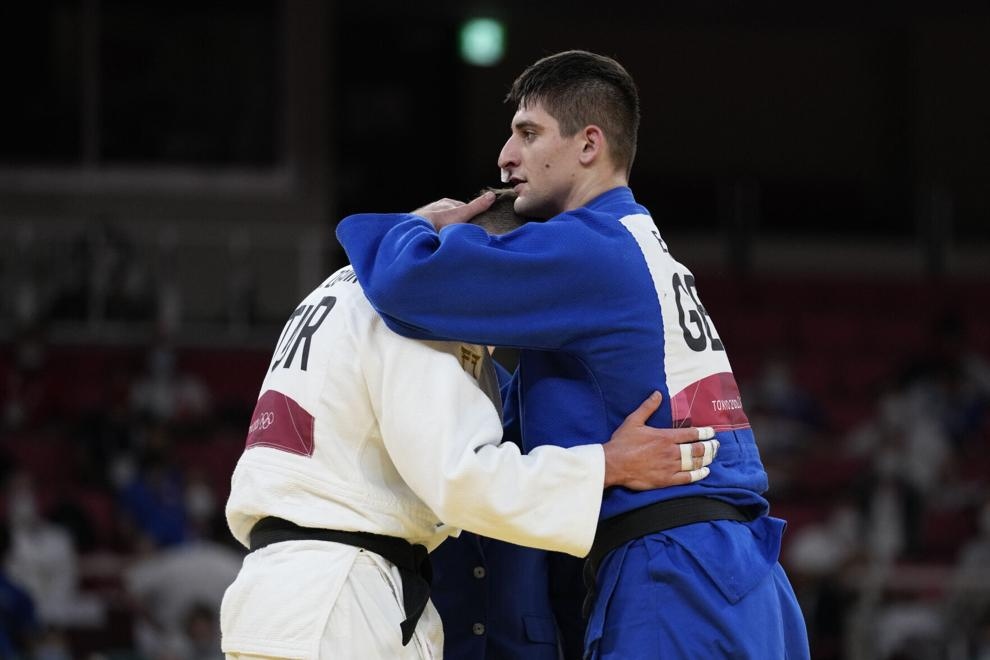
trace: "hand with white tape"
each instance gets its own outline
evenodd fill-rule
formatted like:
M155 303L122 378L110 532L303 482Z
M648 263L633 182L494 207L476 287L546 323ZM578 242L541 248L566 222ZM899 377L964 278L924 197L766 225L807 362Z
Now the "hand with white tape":
M646 421L659 408L662 398L660 392L655 392L627 417L623 423L613 434L610 441L604 444L606 468L605 473L605 487L620 485L637 491L692 483L708 477L710 471L709 465L716 459L719 444L711 427L692 427L673 429L659 429L645 425Z

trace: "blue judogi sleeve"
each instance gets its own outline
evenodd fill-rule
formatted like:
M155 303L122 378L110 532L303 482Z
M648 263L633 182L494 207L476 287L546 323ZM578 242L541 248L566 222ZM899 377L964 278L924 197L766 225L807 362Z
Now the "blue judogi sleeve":
M566 213L545 223L529 223L508 234L494 237L475 225L452 225L437 233L427 220L410 214L360 214L347 217L337 227L337 235L348 255L367 296L391 329L406 336L422 339L455 339L480 344L557 350L596 324L587 314L588 308L603 307L614 290L601 274L610 262L609 256L597 249L596 232L582 222L572 222ZM525 305L520 304L520 291L525 291Z
M402 335L425 339L446 339L521 349L518 381L523 442L526 450L545 443L563 446L603 442L653 390L662 393L661 405L648 421L654 427L711 426L718 432L724 458L703 483L639 492L618 488L606 491L601 513L604 518L663 499L702 494L765 510L767 479L723 344L699 296L694 275L671 255L647 209L637 204L628 188L617 187L574 209L542 222L530 222L507 234L494 237L475 225L452 225L437 232L426 219L410 214L357 214L344 219L336 230L368 299L391 328Z

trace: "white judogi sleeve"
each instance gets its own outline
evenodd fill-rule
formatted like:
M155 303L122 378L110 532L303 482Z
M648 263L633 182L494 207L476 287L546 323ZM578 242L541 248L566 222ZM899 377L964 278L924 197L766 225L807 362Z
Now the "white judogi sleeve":
M366 382L388 453L406 483L444 523L508 542L583 556L590 550L598 520L604 480L604 451L599 443L565 449L546 445L525 456L512 442L500 445L501 431L498 414L470 371L476 366L478 347L441 342L411 341L387 331L372 333L362 348ZM461 355L452 354L452 347L457 347Z

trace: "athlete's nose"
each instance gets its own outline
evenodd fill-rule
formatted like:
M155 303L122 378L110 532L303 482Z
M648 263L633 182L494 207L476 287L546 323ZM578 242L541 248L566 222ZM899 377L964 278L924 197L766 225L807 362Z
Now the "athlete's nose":
M509 138L503 146L498 158L498 165L500 169L505 170L518 166L518 153L514 144L513 136L510 136Z

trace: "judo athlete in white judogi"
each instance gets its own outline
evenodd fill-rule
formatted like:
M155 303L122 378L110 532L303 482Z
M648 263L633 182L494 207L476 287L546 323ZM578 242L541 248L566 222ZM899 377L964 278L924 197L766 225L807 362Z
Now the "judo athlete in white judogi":
M604 445L595 443L569 448L546 446L523 456L513 443L501 444L498 387L486 348L457 342L410 340L390 331L369 303L349 266L335 273L301 301L281 334L252 417L244 451L235 469L226 514L232 534L251 550L221 607L222 649L230 657L325 658L353 659L442 658L443 626L428 597L429 562L425 554L461 528L513 543L585 556L594 540L604 486L647 488L689 483L705 477L716 447L710 429L652 429L641 424L660 404L659 394L642 404Z

